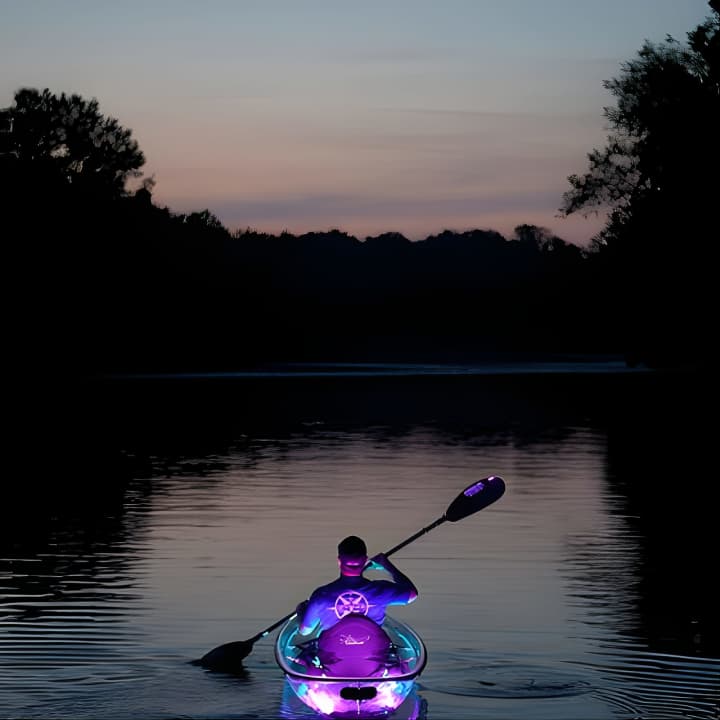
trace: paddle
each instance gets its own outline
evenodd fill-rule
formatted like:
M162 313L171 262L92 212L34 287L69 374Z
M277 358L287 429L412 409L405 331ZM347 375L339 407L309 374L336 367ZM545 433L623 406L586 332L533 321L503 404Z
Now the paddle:
M444 522L456 522L469 516L488 506L500 498L506 489L501 477L491 476L474 483L463 490L450 504L443 515L432 523L384 553L388 557ZM202 658L192 661L192 663L213 670L228 672L243 672L242 660L252 651L254 643L267 635L293 617L297 613L291 612L248 640L231 642L221 645L205 654Z

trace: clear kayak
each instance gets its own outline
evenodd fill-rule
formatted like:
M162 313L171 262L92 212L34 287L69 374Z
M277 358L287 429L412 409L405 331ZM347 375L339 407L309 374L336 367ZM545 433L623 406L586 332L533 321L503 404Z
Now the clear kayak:
M348 615L315 639L303 642L299 639L296 617L291 618L280 631L275 642L275 658L294 694L306 705L321 715L336 718L387 716L397 710L413 690L416 681L426 665L426 651L423 641L411 627L387 615L381 627L363 615Z

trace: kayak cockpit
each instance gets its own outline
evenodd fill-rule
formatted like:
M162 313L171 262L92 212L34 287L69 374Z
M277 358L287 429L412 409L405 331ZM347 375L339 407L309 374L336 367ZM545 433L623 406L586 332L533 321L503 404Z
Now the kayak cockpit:
M407 625L387 615L382 628L364 616L356 615L346 617L315 639L305 642L299 642L297 622L295 618L288 621L280 632L275 644L275 657L295 695L304 703L321 714L334 717L356 716L360 713L365 716L386 714L398 708L409 694L426 663L426 650L421 638Z

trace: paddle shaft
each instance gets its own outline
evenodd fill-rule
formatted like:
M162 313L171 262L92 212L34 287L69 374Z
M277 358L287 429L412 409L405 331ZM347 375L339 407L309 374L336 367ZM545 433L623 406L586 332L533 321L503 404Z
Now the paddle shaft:
M391 555L409 544L415 540L433 529L447 520L448 519L444 515L435 521L422 529L405 540L384 553L386 557Z

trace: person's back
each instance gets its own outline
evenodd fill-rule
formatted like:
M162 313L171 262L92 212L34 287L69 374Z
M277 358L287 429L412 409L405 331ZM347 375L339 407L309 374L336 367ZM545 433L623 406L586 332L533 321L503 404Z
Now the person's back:
M416 599L418 592L411 580L393 565L385 555L379 553L368 562L366 545L358 536L348 536L338 546L338 562L341 576L334 581L318 588L312 593L309 599L298 606L298 623L300 636L306 636L328 629L349 614L365 615L379 625L383 624L387 606L408 604ZM391 576L393 581L368 579L362 574L367 564L369 569L386 570Z

